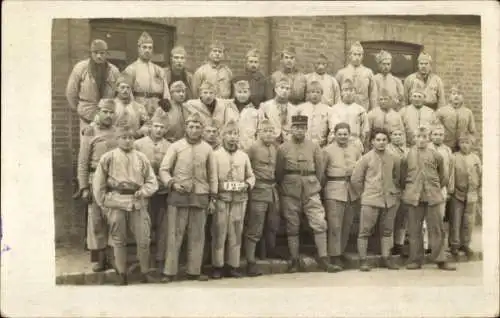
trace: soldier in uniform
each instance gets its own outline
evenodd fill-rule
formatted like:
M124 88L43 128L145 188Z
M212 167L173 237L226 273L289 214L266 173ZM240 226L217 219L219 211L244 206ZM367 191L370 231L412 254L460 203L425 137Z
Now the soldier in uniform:
M320 181L323 174L321 148L309 140L305 139L308 120L307 116L295 115L292 118L292 139L278 147L276 169L276 180L280 187L282 208L286 222L286 229L291 261L289 268L289 272L293 273L304 269L299 258L299 234L301 213L304 212L313 231L319 259L318 264L323 271L334 272L339 270L331 265L327 253L327 224L325 220L325 212L320 199L321 186Z
M171 99L170 104L161 104L159 108L155 111L154 117L161 118L166 130L165 134L165 138L172 143L180 139L184 136L184 103L186 99L187 86L181 81L175 81L170 86Z
M156 264L158 269L163 269L165 262L166 238L166 233L167 229L166 222L166 199L167 189L160 183L158 191L152 196L149 202L149 209L151 221L151 230L156 248ZM159 168L165 154L171 143L164 138L166 128L164 122L158 117L153 117L151 130L149 135L135 141L134 145L135 149L146 155L150 162L157 179L159 179Z
M79 186L79 190L76 196L88 203L87 228L87 246L90 251L96 253L98 262L93 267L93 271L98 272L106 270L109 264L107 260L106 249L108 245L108 226L105 213L92 197L92 178L102 155L108 151L116 147L116 141L114 136L113 117L115 109L115 105L112 99L101 99L98 104L99 111L94 120L95 125L88 126L84 129L78 158L78 164L77 173Z
M280 79L282 80L276 81L275 90L276 95L273 99L263 103L259 109L260 113L260 118L265 118L269 120L275 128L275 135L276 141L280 144L289 139L289 131L292 115L295 111L295 106L289 102L290 90L290 81L285 78Z
M164 69L151 61L153 53L153 40L148 33L143 32L138 41L138 48L139 58L127 67L123 72L131 80L133 95L136 101L144 106L150 119L158 107L160 102L168 104L170 99L170 95L167 81L165 75Z
M355 102L355 90L353 81L349 79L345 79L341 84L342 101L331 108L331 124L334 128L339 123L344 122L349 124L351 136L362 150L363 151L363 146L369 133L369 128L366 109ZM335 136L332 130L328 138L328 144L334 141Z
M438 122L434 110L424 105L425 96L425 92L421 89L415 89L412 93L412 103L402 108L399 112L403 120L403 123L405 127L405 138L409 146L415 145L415 141L414 132L421 126L425 126L430 127Z
M193 98L192 83L193 78L193 74L185 68L187 54L183 46L175 46L171 51L171 66L164 69L165 75L166 80L169 87L171 88L173 83L179 81L185 84L185 99L188 100Z
M434 110L435 110L446 105L444 86L441 78L431 71L431 67L432 59L430 55L424 52L422 52L418 57L418 71L408 76L404 81L405 102L407 106L411 101L412 93L416 88L424 90L425 96L424 105Z
M422 244L423 221L426 220L429 232L430 245L432 252L430 256L433 261L437 264L439 269L444 270L453 270L457 269L446 262L444 235L444 227L442 217L439 209L440 205L444 200L441 189L448 184L445 173L444 165L442 156L435 150L429 147L429 129L424 126L420 126L415 133L415 139L416 145L411 148L406 157L402 162L401 175L402 180L401 183L404 188L402 200L409 205L408 218L408 227L410 246L410 256L406 268L413 270L421 268L424 256L424 250Z
M260 66L260 52L256 49L252 49L247 52L246 57L245 72L244 74L233 79L233 85L237 82L243 80L248 81L250 88L250 102L257 108L264 102L273 98L273 91L274 90L270 89L267 77L259 70ZM234 91L232 95L234 96Z
M70 75L67 83L66 92L67 101L72 109L76 110L80 119L80 133L82 133L84 128L90 124L99 110L97 105L100 99L113 98L115 82L119 75L119 71L117 67L107 61L108 49L107 42L97 39L92 41L90 48L91 57L77 63L74 67Z
M116 82L116 93L115 102L116 106L114 120L115 125L122 126L126 125L135 131L135 138L140 138L149 134L149 129L150 119L144 106L136 101L134 99L131 92L131 83L129 79L124 76L119 76Z
M392 62L392 56L388 51L381 50L376 56L376 61L378 65L379 69L379 73L374 76L374 80L377 86L379 95L385 90L389 96L390 107L397 111L402 107L405 106L404 101L404 87L402 81L398 78L391 74Z
M444 143L455 152L458 151L458 137L462 134L466 132L472 135L476 134L475 120L472 111L463 104L463 95L458 85L454 85L451 87L450 100L450 104L440 108L436 111L436 116L437 118L445 128Z
M297 105L305 101L306 89L307 80L304 74L296 68L296 53L295 48L291 47L289 48L285 48L281 53L281 69L274 72L271 77L270 89L273 89L276 93L275 89L277 82L284 78L288 79L290 84L290 93L289 100L291 104Z
M362 65L363 56L364 52L363 48L359 42L356 42L351 45L349 57L349 63L346 67L339 70L336 75L337 80L341 85L347 77L353 81L353 85L355 89L355 102L363 107L367 111L377 107L377 87L372 70Z
M331 117L331 107L322 102L323 90L321 83L317 81L307 83L307 102L297 106L295 111L300 113L305 116L307 116L309 121L307 126L308 130L305 137L321 147L327 146L328 136L330 131L333 131L334 126L332 126Z
M221 132L222 138L222 146L214 152L219 187L215 211L213 215L212 226L212 260L213 270L212 277L216 279L221 278L223 275L227 277L242 277L242 273L239 271L240 263L240 256L243 226L248 198L248 191L254 187L255 182L255 178L248 155L243 151L238 149L239 139L239 132L238 125L235 121L230 121L223 127Z
M262 244L264 244L267 257L274 257L276 254L275 250L276 246L276 235L279 229L280 221L279 198L276 186L275 174L277 150L275 145L274 132L274 128L269 120L265 119L261 121L259 129L259 139L249 149L248 154L256 180L254 188L250 192L250 197L248 213L248 221L245 233L245 254L247 262L247 276L257 276L261 275L255 263L255 255L257 243L263 238Z
M383 129L388 132L391 132L395 130L404 130L404 125L403 120L400 113L395 110L391 106L391 97L389 93L386 89L380 89L379 92L379 107L373 109L369 111L367 116L369 129L371 132L375 129Z
M328 254L331 258L332 264L340 269L344 268L343 261L347 261L344 253L348 242L350 232L355 214L359 212L359 195L353 190L350 180L355 165L362 155L362 150L350 137L350 127L348 123L337 123L333 130L335 136L334 142L323 148L325 161L323 197L328 225Z
M239 116L238 112L232 107L228 101L216 97L216 87L213 83L206 81L199 88L199 98L187 101L183 107L187 117L195 113L199 113L205 126L210 120L215 120L222 125L231 120L238 120Z
M187 277L191 280L205 281L209 278L201 273L203 251L205 240L205 226L207 215L213 213L218 186L217 179L217 170L212 148L202 140L203 120L199 114L194 114L186 119L185 137L175 142L168 148L160 167L160 180L169 191L167 199L167 239L166 262L164 269L164 282L171 282L178 273L178 259L184 236L187 229Z
M322 98L321 102L330 106L339 103L341 99L340 92L340 88L339 84L336 79L332 76L326 73L328 65L328 60L325 54L319 54L316 62L314 66L315 67L315 71L306 75L308 85L312 82L319 82L322 88L323 92Z
M129 229L134 236L137 246L137 255L140 265L142 283L153 283L159 281L149 274L150 238L150 219L148 211L148 200L158 189L157 179L147 157L142 153L134 149L134 131L129 127L117 127L118 148L104 154L101 158L96 170L93 182L93 193L97 204L103 209L108 209L108 217L110 228L110 239L113 247L116 270L118 275L117 285L127 285L127 233Z
M382 261L382 265L387 268L393 270L399 269L397 265L392 262L390 256L393 245L393 233L395 216L399 206L400 188L400 158L385 148L388 142L388 133L382 129L374 129L371 133L370 139L373 149L364 155L357 163L352 174L351 182L356 192L361 194L360 228L357 241L357 245L360 261L360 271L370 271L370 266L367 261L368 238L380 217L380 233Z
M213 83L216 97L222 99L229 99L231 95L231 83L233 76L231 69L226 65L222 63L225 53L224 45L220 42L216 41L210 45L210 52L208 58L208 62L198 68L193 75L193 83L192 90L195 98L201 97L201 87L205 81Z

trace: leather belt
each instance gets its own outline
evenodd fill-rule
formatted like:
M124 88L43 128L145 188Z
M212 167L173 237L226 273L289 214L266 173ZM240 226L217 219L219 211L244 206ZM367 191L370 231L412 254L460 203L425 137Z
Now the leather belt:
M270 185L275 185L276 181L275 180L263 179L256 179L256 183L257 182Z
M313 171L309 171L293 170L285 170L285 174L293 175L308 176L315 175L317 174Z
M131 195L135 194L136 190L130 189L110 189L114 192L116 192L123 195Z
M327 181L350 181L351 177L352 176L327 176Z
M148 98L155 97L161 99L163 98L163 94L159 93L153 93L139 92L135 92L133 93L134 97L143 97Z

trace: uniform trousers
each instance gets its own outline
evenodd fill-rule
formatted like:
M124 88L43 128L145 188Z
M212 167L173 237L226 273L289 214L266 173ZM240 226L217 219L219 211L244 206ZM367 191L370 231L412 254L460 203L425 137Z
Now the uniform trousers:
M432 249L431 259L436 262L442 262L446 260L445 249L445 240L444 242L445 232L440 209L440 204L430 205L425 202L421 202L416 206L409 206L408 215L408 228L410 245L409 248L409 262L413 262L422 263L424 256L423 242L422 233L423 221L427 221L427 227L429 235L429 240L431 251Z
M203 256L203 250L205 242L205 226L207 215L206 209L194 207L184 207L168 206L167 211L167 237L166 258L164 274L171 276L177 275L178 270L179 256L185 232L187 228L187 266L186 273L189 275L200 275Z
M129 229L134 236L137 246L137 257L139 261L141 270L143 273L148 272L149 268L150 244L150 229L151 223L149 214L146 208L142 208L137 210L128 211L114 208L109 208L108 217L110 228L110 242L113 247L116 265L117 268L120 273L126 273L127 247L127 233Z
M475 223L475 216L476 212L477 204L476 202L464 202L460 200L453 196L450 201L451 207L451 217L449 221L450 227L449 239L449 243L451 247L469 247L471 240L472 233Z
M155 234L153 236L156 247L156 261L164 261L166 253L167 227L167 221L166 194L156 194L150 198L149 205L149 209L151 221L151 232Z
M106 212L107 208L102 209L95 202L91 202L88 206L87 220L87 246L89 250L100 250L105 249L108 245L108 222Z
M226 202L219 199L216 204L216 210L213 215L212 228L212 265L219 268L224 266L226 264L234 268L238 268L240 265L240 259L242 235L245 213L246 211L247 201L237 202Z
M401 202L396 213L394 228L394 240L395 244L402 245L404 245L406 233L408 225L408 205L402 202Z
M343 254L347 245L356 209L358 209L360 201L359 200L351 201L343 201L331 199L328 199L324 201L326 212L326 216L328 224L328 256L339 256Z

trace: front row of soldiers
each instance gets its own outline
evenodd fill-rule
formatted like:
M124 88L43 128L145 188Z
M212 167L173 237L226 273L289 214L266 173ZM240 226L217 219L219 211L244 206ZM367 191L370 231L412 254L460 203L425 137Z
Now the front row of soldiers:
M407 269L418 269L422 266L424 251L422 244L422 222L426 220L433 259L441 270L456 270L445 259L444 201L443 189L448 187L453 212L450 218L450 241L454 253L460 248L470 255L470 239L476 202L481 180L481 166L478 156L470 152L472 138L468 133L459 137L459 151L449 158L453 164L447 165L439 151L429 145L430 133L437 128L418 127L414 134L415 146L403 151L401 130L372 129L368 139L371 149L364 155L353 137L349 123L341 122L333 127L334 141L323 149L306 137L309 118L300 114L291 116L290 138L277 148L275 126L266 118L259 124L258 139L246 152L239 149L240 129L237 121L229 120L221 129L222 144L218 145L216 137L203 135L207 123L198 112L186 117L183 138L171 144L163 138L167 127L159 117L153 117L150 135L135 141L137 131L126 123L113 128L114 101L101 99L96 124L87 129L88 142L82 142L83 147L90 147L90 175L85 175L80 194L84 199L93 196L89 208L88 245L90 250L98 250L99 258L94 270L101 271L107 268L105 248L109 243L113 248L119 286L127 284L127 230L134 234L143 282L170 282L176 278L182 242L187 235L187 278L194 280L208 280L201 272L206 233L207 216L211 215L210 240L213 278L241 277L240 252L243 238L248 277L260 275L255 259L256 244L262 239L264 227L268 233L265 238L272 248L281 215L285 218L290 261L289 272L304 270L299 257L299 231L303 213L313 231L320 269L329 272L338 272L344 268L345 250L354 212L361 204L360 225L357 244L361 271L371 270L367 260L367 242L379 218L383 265L390 269L399 269L390 256L393 241L395 224L409 231L410 253ZM151 230L158 247L156 258L162 272L161 278L149 271ZM401 199L409 211L399 208ZM151 229L151 215L157 228ZM245 213L248 221L244 231Z

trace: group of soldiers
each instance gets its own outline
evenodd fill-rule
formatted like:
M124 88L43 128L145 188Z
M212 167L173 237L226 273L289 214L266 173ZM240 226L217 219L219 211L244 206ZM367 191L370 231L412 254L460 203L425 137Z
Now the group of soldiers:
M171 67L164 69L152 62L153 40L146 32L138 40L138 59L121 72L106 60L108 47L103 40L92 40L89 58L78 63L71 73L67 87L68 102L80 117L81 140L78 162L78 191L74 196L88 202L87 246L97 257L94 272L109 268L108 245L112 246L118 285L127 285L127 233L131 232L135 238L143 282L170 282L176 278L182 243L186 236L187 278L194 280L208 280L201 272L206 244L210 246L212 278L240 277L245 274L240 268L240 250L247 261L246 276L261 275L256 264L256 245L262 240L269 258L276 257L276 236L282 217L285 221L290 260L289 272L303 270L299 255L299 229L304 216L313 232L320 269L337 273L345 268L345 251L354 216L359 213L360 222L357 246L362 272L371 270L367 260L367 242L375 226L379 223L383 267L398 269L390 254L399 254L408 230L410 252L407 269L421 269L426 248L441 270L455 270L445 256L445 235L454 256L463 251L471 257L470 240L481 181L481 161L472 150L475 131L473 114L463 103L463 94L458 86L452 86L447 105L442 80L431 71L431 56L422 52L418 58L418 71L402 82L390 73L392 56L384 50L376 56L381 71L376 75L362 64L363 48L358 41L351 46L348 65L334 77L326 73L328 58L321 53L315 64L315 72L305 75L297 69L295 50L288 48L281 53L281 68L268 79L259 71L259 52L251 49L246 56L245 73L236 77L224 63L224 46L217 42L211 45L207 63L200 66L193 75L185 69L186 50L178 46L171 51ZM157 248L155 257L160 273L150 272L151 240ZM445 231L443 219L451 226ZM423 236L428 233L428 248Z

